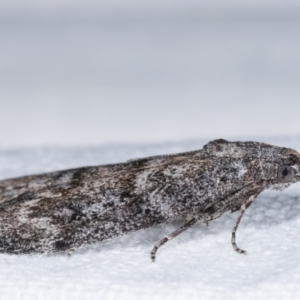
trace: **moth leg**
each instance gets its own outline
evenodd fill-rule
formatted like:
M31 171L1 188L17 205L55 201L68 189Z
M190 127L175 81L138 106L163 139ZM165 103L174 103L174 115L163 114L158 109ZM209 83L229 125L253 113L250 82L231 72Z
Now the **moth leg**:
M241 207L241 211L239 216L235 224L235 225L232 230L232 237L231 242L234 249L236 251L239 253L243 254L247 254L247 251L241 249L237 246L236 241L236 231L238 227L242 217L247 208L248 208L253 201L255 197L256 196L251 196Z
M158 249L168 241L174 238L187 229L192 227L198 222L197 219L193 218L193 219L189 221L175 231L170 234L164 238L156 244L151 252L151 258L154 263L155 260L155 256Z

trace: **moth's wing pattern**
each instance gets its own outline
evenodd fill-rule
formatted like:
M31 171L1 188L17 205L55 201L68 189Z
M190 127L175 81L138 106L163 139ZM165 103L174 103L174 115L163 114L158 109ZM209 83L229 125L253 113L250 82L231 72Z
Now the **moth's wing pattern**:
M191 185L191 177L188 181L186 177L187 172L200 174L210 162L206 160L196 160L192 157L178 156L171 159L166 157L153 161L102 166L77 169L7 180L0 182L1 191L0 220L0 251L12 253L35 253L54 252L77 248L103 240L117 237L127 233L170 221L182 217L183 211L187 213L188 207L193 208L188 202L192 200Z
M76 178L76 173L84 174L85 170L88 173L94 169L101 173L100 176L109 176L113 174L117 171L123 171L134 168L144 168L155 167L156 164L164 164L166 160L178 157L187 157L196 154L201 155L202 150L196 150L176 154L172 154L152 156L144 158L131 159L124 163L102 165L95 167L86 167L67 170L53 172L42 174L19 177L0 181L0 203L19 196L24 193L35 192L35 193L46 188L50 189L53 187L66 186L66 182L70 182L69 178L72 178L73 182L70 186L74 186L81 178Z
M36 175L25 176L17 178L7 179L0 182L0 204L6 201L20 196L23 194L31 195L36 194L45 189L49 189L51 192L51 189L65 186L67 189L67 184L71 185L72 184L70 180L78 170L82 170L86 168L78 169L60 171L42 174Z

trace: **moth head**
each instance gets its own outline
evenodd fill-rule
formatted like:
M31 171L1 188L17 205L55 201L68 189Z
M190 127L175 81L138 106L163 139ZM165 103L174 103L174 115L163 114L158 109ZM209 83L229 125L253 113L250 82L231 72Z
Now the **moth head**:
M270 189L281 190L296 182L300 182L300 153L292 149L256 142L231 142L221 139L212 141L204 146L204 151L208 157L228 158L242 162L245 167L245 176L243 180L262 182L265 187Z
M286 158L283 158L284 161L280 164L277 164L275 168L271 187L272 189L281 190L291 185L292 184L300 181L300 155L297 151L290 149L286 149L288 153L287 154Z

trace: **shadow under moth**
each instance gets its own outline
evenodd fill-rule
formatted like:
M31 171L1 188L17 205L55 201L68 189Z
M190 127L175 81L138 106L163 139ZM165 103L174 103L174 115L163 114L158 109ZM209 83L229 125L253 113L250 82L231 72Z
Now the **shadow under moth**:
M209 143L199 150L176 154L157 156L133 160L123 163L73 169L0 181L0 253L18 254L55 253L65 251L69 253L79 248L102 241L115 238L142 229L180 219L185 220L185 224L156 244L151 252L151 258L154 262L156 252L161 246L187 229L201 223L207 223L219 217L226 212L241 211L232 230L232 245L237 252L245 254L235 243L235 234L243 214L260 192L266 189L281 190L300 180L300 155L296 150L255 142L230 142L220 139Z

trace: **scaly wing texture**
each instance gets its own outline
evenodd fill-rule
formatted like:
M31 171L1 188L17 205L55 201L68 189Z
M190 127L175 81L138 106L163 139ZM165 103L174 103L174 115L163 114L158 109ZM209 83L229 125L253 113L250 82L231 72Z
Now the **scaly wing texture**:
M178 201L183 204L189 200L191 184L186 178L186 174L190 172L195 177L208 162L199 160L195 166L194 160L187 164L180 158L177 164L165 162L154 165L137 166L132 164L125 164L77 169L8 180L0 182L2 192L0 208L0 247L3 252L20 253L43 252L54 252L78 247L95 242L119 236L126 233L169 221L181 216L181 206L175 205Z

